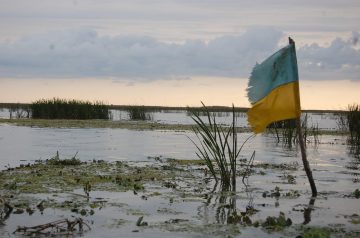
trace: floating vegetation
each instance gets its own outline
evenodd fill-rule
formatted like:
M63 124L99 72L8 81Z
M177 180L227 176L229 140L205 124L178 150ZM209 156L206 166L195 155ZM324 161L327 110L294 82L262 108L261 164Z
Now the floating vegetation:
M81 163L82 162L78 159L76 159L77 151L76 153L72 158L68 159L60 159L59 154L59 152L57 151L55 156L50 159L46 160L46 163L50 165L61 166L69 166L80 165Z
M279 231L284 229L284 228L292 225L292 221L290 218L286 218L284 213L282 212L280 212L278 217L272 216L267 217L265 221L261 224L262 226L263 227L269 230Z
M290 163L282 163L278 164L274 163L258 163L253 165L253 167L258 168L268 169L285 170L295 171L299 169L299 165L300 166L298 162L292 162Z
M359 199L360 197L360 190L358 189L356 189L353 193L352 195L356 198Z
M64 219L48 223L30 227L22 226L17 228L14 232L14 234L21 234L26 236L30 236L32 237L42 235L50 236L61 235L70 235L74 233L75 232L79 232L77 233L81 234L85 231L87 231L91 230L90 226L80 218L75 218L74 220Z
M0 219L0 228L7 229L12 232L18 227L26 227L29 232L37 220L47 224L51 221L72 217L80 217L92 227L84 236L105 236L115 234L130 238L134 232L140 232L140 237L155 234L161 237L175 236L190 237L220 237L224 235L234 237L264 237L268 236L281 237L323 237L315 235L320 233L310 229L323 229L335 237L358 237L359 215L340 211L338 207L331 209L321 209L329 206L328 201L345 202L347 207L356 204L358 191L355 186L343 193L321 193L321 202L315 207L312 201L308 205L303 202L309 194L303 188L304 179L297 162L277 163L263 163L243 158L237 161L237 181L241 180L244 171L252 179L259 179L245 189L240 189L236 192L218 189L203 159L191 160L182 160L159 155L150 157L144 161L119 161L109 162L102 160L81 161L76 154L68 158L62 158L61 153L57 153L49 160L40 160L35 163L0 171L0 193L14 209L9 213L10 219ZM49 228L42 231L48 235L63 236L80 236L78 223L72 232L59 227L59 233ZM25 235L23 229L9 237ZM259 176L259 171L263 171L267 176ZM276 180L269 182L268 176ZM76 163L68 162L76 158ZM333 229L333 224L341 224ZM318 227L319 221L324 228ZM88 230L85 224L82 229ZM32 236L41 236L33 233Z
M78 119L82 120L89 119L109 119L110 117L109 107L103 103L99 101L92 103L88 101L74 100L70 100L55 98L51 99L43 99L33 102L30 106L32 114L32 119Z
M314 227L308 227L310 228L306 228L303 235L303 238L329 238L331 233L328 228Z

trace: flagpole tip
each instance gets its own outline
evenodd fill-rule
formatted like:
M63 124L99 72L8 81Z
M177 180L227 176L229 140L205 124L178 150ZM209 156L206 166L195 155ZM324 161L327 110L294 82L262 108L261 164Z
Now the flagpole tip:
M289 41L289 44L295 44L294 40L290 37L288 37Z

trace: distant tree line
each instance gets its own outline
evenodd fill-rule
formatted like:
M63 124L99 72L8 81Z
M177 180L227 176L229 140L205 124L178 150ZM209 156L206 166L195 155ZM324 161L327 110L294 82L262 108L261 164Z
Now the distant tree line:
M37 119L78 119L82 120L89 119L109 119L109 106L99 101L92 103L88 101L74 100L70 100L55 98L51 99L43 99L33 102L30 106L32 114L32 118Z

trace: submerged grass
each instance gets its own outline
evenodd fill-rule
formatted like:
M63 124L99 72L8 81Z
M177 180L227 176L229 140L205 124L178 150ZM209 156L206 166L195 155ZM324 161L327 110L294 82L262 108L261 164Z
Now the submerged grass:
M57 152L54 157L33 164L10 169L0 172L0 193L14 207L14 211L6 222L15 226L23 226L27 219L34 219L38 217L70 216L80 216L96 222L90 224L96 233L89 235L108 234L103 231L103 227L117 230L107 230L130 238L133 234L126 231L141 232L145 237L151 231L159 232L161 237L176 235L181 235L185 237L221 237L224 233L228 236L251 237L251 236L264 237L268 236L289 237L358 237L358 230L354 227L346 231L342 229L333 230L334 224L329 224L323 228L312 225L308 226L296 224L304 211L293 209L299 207L303 210L302 200L294 201L292 210L287 211L286 201L306 196L302 191L292 190L292 187L280 185L269 191L255 187L252 191L259 202L251 206L242 207L252 198L229 192L212 190L213 183L209 181L203 170L204 164L199 160L179 160L158 156L149 158L157 163L89 161L71 165L72 158L61 158ZM253 170L276 170L276 174L280 175L285 170L295 170L296 164L254 164ZM359 216L355 214L345 216L350 227L359 223ZM190 208L196 203L197 209L187 211L191 209L178 210L182 207ZM274 198L282 204L279 208L273 206ZM118 192L113 199L106 192ZM111 217L121 217L121 219L111 219ZM149 213L149 207L155 211ZM348 199L355 199L352 194ZM236 200L240 201L237 207ZM321 211L329 209L318 209Z
M33 164L22 165L16 168L8 168L8 170L0 171L0 191L12 191L16 193L48 193L56 191L59 192L69 192L79 188L83 188L85 193L96 189L112 191L143 190L145 182L154 181L165 181L173 178L173 171L169 171L165 170L159 173L159 168L149 166L143 167L130 166L126 163L121 162L111 163L99 161L82 162L74 157L67 159L61 159L58 152L55 156L47 160L40 160Z

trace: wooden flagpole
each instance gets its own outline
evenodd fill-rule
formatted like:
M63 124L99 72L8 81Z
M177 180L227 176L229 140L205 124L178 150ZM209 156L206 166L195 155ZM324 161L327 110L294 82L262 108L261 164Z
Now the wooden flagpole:
M317 196L317 189L313 178L311 169L310 168L309 163L307 159L306 152L305 144L304 143L302 131L300 117L296 119L297 132L298 132L299 139L299 143L301 151L303 165L311 187L312 192L312 196L315 197Z
M299 143L301 151L302 160L304 168L310 184L312 192L312 196L315 197L317 196L317 191L315 183L313 178L311 169L310 168L309 163L307 159L306 150L302 132L300 116L296 118L296 122L297 132L299 139ZM289 36L289 44L294 44L295 47L295 42Z

